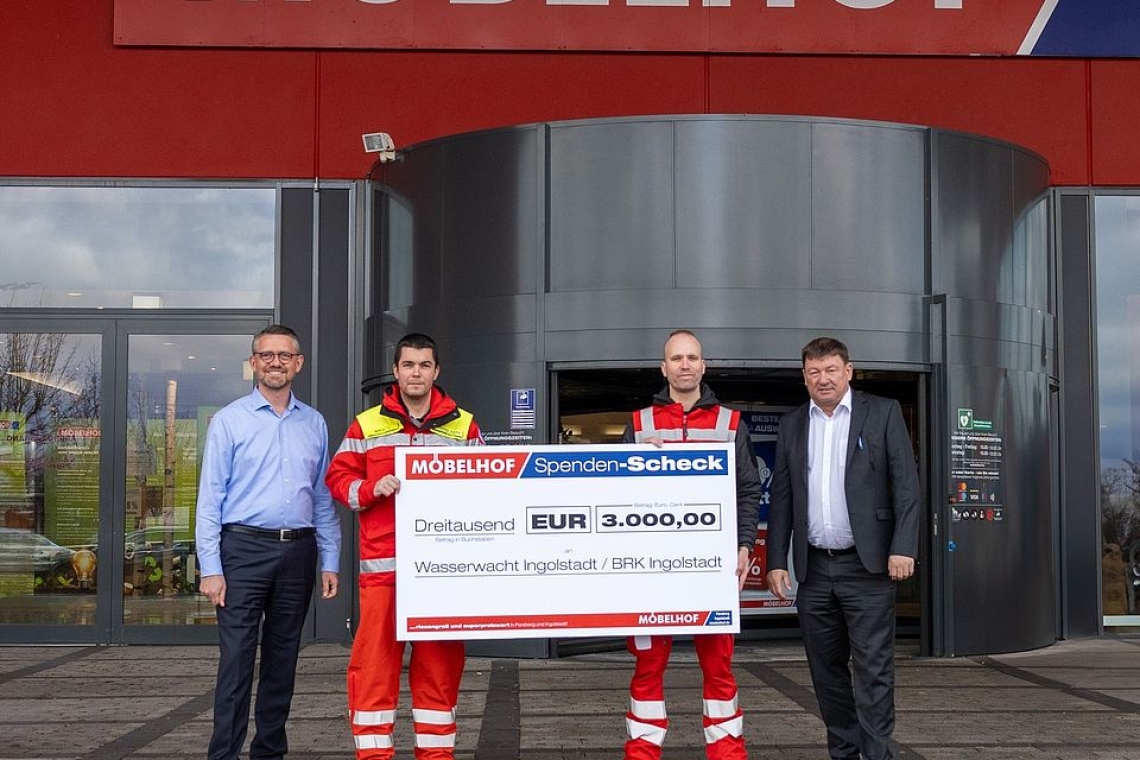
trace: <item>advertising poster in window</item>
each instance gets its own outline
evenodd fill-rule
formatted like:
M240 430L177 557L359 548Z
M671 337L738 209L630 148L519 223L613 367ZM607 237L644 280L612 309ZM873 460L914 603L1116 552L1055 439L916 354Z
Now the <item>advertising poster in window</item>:
M792 577L793 589L786 600L780 600L767 590L765 579L767 571L767 525L776 446L781 417L792 407L772 407L757 411L742 412L742 420L748 425L757 467L761 479L760 522L754 554L754 560L741 595L741 615L772 614L792 614L796 587L794 572L789 562L789 572Z
M5 531L29 528L34 523L31 509L26 496L25 432L26 426L24 414L16 412L0 412L0 507L3 511L2 527ZM15 595L24 595L31 592L33 583L29 562L16 551L0 546L0 598ZM4 535L5 543L15 544L11 535Z
M57 421L52 431L48 463L44 471L44 535L59 544L69 546L88 546L97 543L99 499L99 475L101 432L99 420L95 418L70 418Z
M26 466L25 461L25 415L21 413L0 411L0 504L4 505L6 511L18 511L17 507L26 492L25 481ZM18 522L18 515L14 514L10 517L5 513L5 527L19 527L8 522Z

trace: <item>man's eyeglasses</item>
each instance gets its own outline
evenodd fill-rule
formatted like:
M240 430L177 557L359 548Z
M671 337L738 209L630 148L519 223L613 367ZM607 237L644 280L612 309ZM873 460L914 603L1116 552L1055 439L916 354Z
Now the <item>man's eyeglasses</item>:
M287 352L274 352L266 351L264 352L257 352L253 355L265 363L269 363L273 361L275 357L283 363L290 363L298 354Z

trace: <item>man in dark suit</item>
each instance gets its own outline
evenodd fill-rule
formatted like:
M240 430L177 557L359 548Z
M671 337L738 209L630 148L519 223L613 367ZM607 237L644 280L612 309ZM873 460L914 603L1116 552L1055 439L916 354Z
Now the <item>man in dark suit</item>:
M918 479L914 455L898 402L850 390L853 369L845 344L831 338L816 338L802 350L803 374L811 401L784 416L780 427L772 486L768 530L768 588L782 600L791 589L787 553L793 538L796 576L800 581L796 602L814 689L827 732L829 756L834 759L882 760L895 757L889 742L894 729L894 676L895 584L914 575L920 519Z

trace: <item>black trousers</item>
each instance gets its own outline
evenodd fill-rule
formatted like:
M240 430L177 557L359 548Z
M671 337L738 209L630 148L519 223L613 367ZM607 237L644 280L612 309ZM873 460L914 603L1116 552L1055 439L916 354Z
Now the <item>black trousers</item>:
M217 607L220 653L214 704L214 730L208 750L208 760L237 760L246 739L255 662L259 643L261 657L255 711L255 734L248 753L251 760L274 760L284 757L288 750L285 727L292 699L302 628L312 596L318 554L314 535L291 541L277 541L235 532L222 532L220 551L226 583L225 607Z
M796 603L817 702L827 729L829 756L836 759L888 760L894 756L890 743L895 721L894 696L895 584L887 574L870 574L855 553L832 556L817 550L809 550L806 578L798 587Z

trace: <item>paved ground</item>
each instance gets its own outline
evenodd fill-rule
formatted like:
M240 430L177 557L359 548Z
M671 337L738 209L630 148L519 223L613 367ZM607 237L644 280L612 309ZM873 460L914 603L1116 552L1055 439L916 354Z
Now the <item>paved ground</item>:
M898 729L901 757L934 760L966 758L980 760L1137 760L1140 756L1140 638L1106 638L1063 643L1030 653L983 658L927 659L901 653L898 662ZM210 727L215 653L213 647L0 647L0 758L30 760L101 760L203 757ZM551 660L469 659L460 705L460 738L456 756L463 760L620 760L631 661L624 651ZM741 644L736 659L751 759L827 760L801 646L794 642ZM348 652L340 645L320 644L305 648L289 732L293 760L349 760L353 755L345 718L344 675ZM701 759L699 670L691 650L678 646L667 679L671 727L663 760ZM405 698L397 732L398 758L410 758L407 702Z

